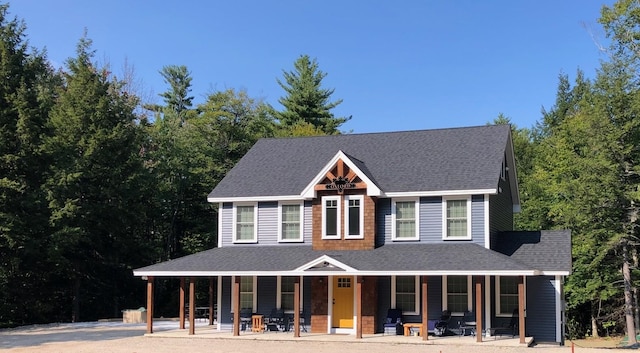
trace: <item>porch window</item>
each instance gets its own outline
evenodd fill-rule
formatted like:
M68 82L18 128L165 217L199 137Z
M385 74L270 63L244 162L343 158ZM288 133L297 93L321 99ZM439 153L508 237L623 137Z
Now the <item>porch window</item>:
M284 242L301 242L303 239L303 233L302 220L303 208L301 203L297 203L295 204L280 204L279 221L278 223L279 227L279 241Z
M399 200L393 202L392 211L392 221L393 225L392 230L392 240L419 240L419 235L418 231L419 227L418 206L418 200Z
M280 288L280 307L286 312L294 312L294 301L295 281L295 277L281 277Z
M463 199L443 199L443 215L444 213L443 222L443 238L451 240L452 239L456 240L463 239L471 239L471 230L470 225L471 215L470 198L465 198Z
M472 306L469 290L471 287L471 276L443 276L443 308L450 311L452 314L461 315L466 311L470 311Z
M496 316L506 316L511 317L514 311L518 309L518 277L512 276L501 276L496 278L496 293L500 293L496 298Z
M340 224L341 220L340 213L340 196L326 196L322 198L322 216L323 220L322 227L322 238L327 239L340 239Z
M419 311L419 293L418 276L392 276L392 308L401 309L404 315L417 315Z
M234 208L234 222L233 224L234 242L242 243L257 242L257 214L255 205L236 205Z
M242 276L240 280L240 309L250 309L254 310L254 277L250 276Z
M361 195L349 195L345 197L345 227L347 231L345 238L363 238L363 222L364 214L363 207L364 197Z

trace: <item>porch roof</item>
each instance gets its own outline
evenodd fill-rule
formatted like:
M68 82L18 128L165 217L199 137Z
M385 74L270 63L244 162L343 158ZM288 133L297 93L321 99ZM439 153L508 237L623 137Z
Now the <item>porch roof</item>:
M531 275L540 274L538 269L520 260L472 243L416 244L387 244L371 250L313 250L310 245L248 246L238 246L215 248L191 255L134 270L135 276L157 276L162 277L238 275L271 276L306 276L335 275L339 273L346 275L508 275Z

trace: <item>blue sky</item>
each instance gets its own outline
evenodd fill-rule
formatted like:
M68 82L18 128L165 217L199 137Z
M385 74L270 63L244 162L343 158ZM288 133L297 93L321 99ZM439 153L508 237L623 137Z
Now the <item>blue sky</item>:
M488 0L484 1L458 0L384 0L269 0L200 1L128 0L91 1L81 0L16 0L10 3L10 15L25 20L30 46L47 49L49 59L58 67L75 54L76 44L86 28L99 62L109 62L114 72L121 72L125 60L134 68L140 91L147 100L161 102L158 94L168 89L158 72L164 65L186 65L192 73L195 102L203 102L208 93L229 88L246 89L250 96L263 99L278 108L283 91L276 81L302 53L317 59L321 70L325 72L324 87L336 89L333 98L345 100L333 111L336 116L354 116L341 130L357 132L374 132L482 125L503 113L520 127L532 127L541 117L541 107L550 108L554 103L559 74L566 73L572 79L579 67L587 77L594 77L602 55L595 42L605 43L604 32L597 22L602 4L612 5L612 0Z

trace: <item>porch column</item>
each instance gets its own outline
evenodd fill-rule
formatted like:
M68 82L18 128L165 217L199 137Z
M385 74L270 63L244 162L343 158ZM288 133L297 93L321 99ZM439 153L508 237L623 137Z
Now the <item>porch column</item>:
M185 329L185 278L181 276L180 280L179 297L179 328L181 329Z
M476 301L475 305L476 307L475 311L476 313L476 342L482 342L482 296L483 293L482 288L482 276L474 276L475 281Z
M524 304L525 306L524 299L524 276L518 276L518 305L519 321L518 325L519 329L519 343L524 344L525 342L525 315Z
M234 299L233 311L233 336L239 336L240 328L240 276L235 276L234 279L232 294Z
M294 328L294 337L300 337L300 277L295 275L294 282L294 325L293 330Z
M195 333L195 305L196 307L195 300L195 277L190 277L189 284L189 335L194 335Z
M146 311L147 319L147 329L146 334L153 334L153 315L154 307L153 309L154 289L154 277L150 276L147 279L147 313Z
M213 325L214 319L213 320L214 310L214 279L213 277L209 277L209 325Z
M422 288L421 293L422 293L421 297L422 317L422 325L421 336L424 341L428 340L428 317L427 288L427 282L428 276L421 276Z
M356 339L362 339L362 290L363 276L357 276L356 279L356 319L357 323L356 328Z

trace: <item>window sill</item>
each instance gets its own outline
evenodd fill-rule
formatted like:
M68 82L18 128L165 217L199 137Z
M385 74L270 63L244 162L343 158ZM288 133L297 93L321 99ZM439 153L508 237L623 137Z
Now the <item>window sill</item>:
M447 241L453 241L468 240L472 240L472 237L470 236L466 236L464 237L443 237L442 240Z
M364 236L362 235L356 235L352 236L345 236L345 239L364 239Z
M305 241L302 239L279 239L278 242L281 243L301 243Z
M393 238L392 241L397 242L395 241L399 242L414 241L419 241L420 239L416 237L417 238Z
M257 240L235 240L234 239L233 244L253 244L258 243Z

